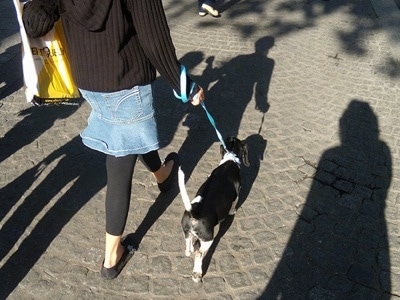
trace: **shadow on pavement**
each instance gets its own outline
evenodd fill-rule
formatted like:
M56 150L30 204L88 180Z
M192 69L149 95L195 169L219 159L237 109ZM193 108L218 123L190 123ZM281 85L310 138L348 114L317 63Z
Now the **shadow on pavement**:
M178 186L176 185L169 191L165 193L160 193L153 204L150 207L146 215L143 220L138 227L135 232L127 234L128 238L133 241L133 244L137 250L138 248L139 250L140 244L147 233L153 225L160 217L165 211L177 196L179 192Z
M241 207L246 200L257 177L260 167L260 163L264 158L264 154L266 150L267 145L267 141L259 134L254 134L246 138L246 141L249 148L249 157L250 167L243 167L241 171L242 181L242 186L240 192L238 201L237 208Z
M392 162L390 150L386 144L379 139L379 130L377 117L367 103L353 99L340 119L340 131L341 145L326 151L319 161L308 196L280 260L260 299L389 299L391 289L390 260L388 247L387 228L385 217L385 203L392 176Z
M22 198L24 193L30 188L38 177L47 166L56 160L61 159L38 186L34 188L7 220L0 230L1 245L0 250L0 258L4 258L22 236L28 227L49 204L53 198L63 190L68 183L74 181L71 187L46 211L37 224L0 269L0 278L2 278L2 287L0 291L0 299L5 299L12 292L31 269L64 227L81 208L106 185L106 177L104 165L104 155L90 150L85 149L78 136L52 153L45 159L0 190L2 199L0 203L1 211L10 203L15 204Z
M56 120L65 119L69 117L79 109L79 106L53 106L41 107L31 106L23 110L18 114L25 117L21 120L0 139L0 163L7 159L10 156L31 143L53 126Z
M255 101L254 106L260 113L253 118L259 118L262 123L269 108L268 97L268 90L274 66L274 61L267 57L268 51L274 44L274 38L268 36L258 40L255 45L255 53L238 56L218 67L213 67L214 57L210 57L206 59L207 66L202 75L198 77L193 76L194 81L198 82L206 91L206 98L205 103L208 110L215 120L218 129L224 138L228 136L237 136L245 110L254 97ZM189 104L182 104L178 99L165 99L161 100L156 96L155 106L157 123L161 129L159 134L164 145L168 144L176 131L179 122L183 119L183 125L188 127L187 136L178 152L182 163L182 169L185 173L186 179L188 180L197 164L214 143L219 141L214 130L201 106L194 107ZM181 61L189 71L202 61L204 55L200 52L195 52L185 55ZM164 88L161 82L157 82L159 89L156 88L156 93ZM255 133L260 128L254 128ZM208 88L211 83L214 83L212 87ZM216 166L219 161L215 160Z
M21 52L21 44L17 44L6 49L4 53L0 53L0 62L1 66L0 73L0 102L5 98L21 88L23 85L22 59Z

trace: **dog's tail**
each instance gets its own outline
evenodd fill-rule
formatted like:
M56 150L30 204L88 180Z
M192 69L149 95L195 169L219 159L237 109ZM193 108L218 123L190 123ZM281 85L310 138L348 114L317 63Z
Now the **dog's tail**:
M178 175L178 180L180 192L184 205L186 211L190 212L192 208L192 207L185 185L185 175L179 166Z

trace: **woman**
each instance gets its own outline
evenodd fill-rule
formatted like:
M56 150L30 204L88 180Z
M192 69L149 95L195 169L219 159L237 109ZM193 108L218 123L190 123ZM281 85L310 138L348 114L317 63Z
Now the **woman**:
M86 146L106 154L107 190L105 203L106 219L105 255L100 274L107 279L113 279L118 275L132 254L127 244L120 242L128 215L131 190L131 184L135 163L139 156L155 177L161 192L167 191L175 180L179 162L177 153L170 153L162 164L158 154L159 144L153 107L152 84L156 78L156 70L161 74L180 97L189 99L194 106L204 100L204 91L187 76L184 81L188 83L181 87L180 76L181 66L177 58L161 0L79 0L32 0L24 6L23 17L24 25L29 36L34 37L42 36L49 31L57 20L61 18L67 42L67 48L74 80L83 96L92 107L87 126L81 134L82 140Z

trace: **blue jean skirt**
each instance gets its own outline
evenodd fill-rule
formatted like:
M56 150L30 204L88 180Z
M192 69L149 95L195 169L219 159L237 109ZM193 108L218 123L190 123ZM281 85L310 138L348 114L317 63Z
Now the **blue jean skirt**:
M136 86L130 89L109 93L93 92L80 89L82 96L90 105L92 109L89 117L87 126L81 134L83 143L88 147L101 152L118 157L133 154L144 154L159 149L159 142L153 104L152 86L151 84L143 86Z

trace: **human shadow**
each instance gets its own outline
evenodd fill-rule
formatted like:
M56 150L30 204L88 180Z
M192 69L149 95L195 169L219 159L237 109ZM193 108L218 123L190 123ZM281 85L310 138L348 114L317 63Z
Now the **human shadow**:
M390 262L385 214L385 203L392 176L392 161L389 147L379 139L378 120L368 103L353 99L340 119L340 145L324 152L318 164L309 193L280 261L272 275L260 299L389 299L391 290Z
M230 136L238 136L239 129L244 112L254 96L255 100L254 106L259 112L260 122L264 119L265 113L269 110L268 95L268 90L271 77L274 66L274 61L267 57L268 51L274 44L274 39L271 37L265 37L258 40L255 45L255 52L251 54L240 55L225 63L221 67L217 68L213 66L213 56L207 59L207 66L204 71L198 82L207 90L205 103L208 110L216 121L218 130L220 131L223 138ZM204 111L198 107L189 107L187 109L188 114L182 124L189 128L187 136L178 152L182 161L182 169L185 173L186 179L189 178L197 164L209 148L218 140L217 136ZM208 86L215 81L217 82L209 89ZM256 114L253 118L257 118Z
M52 127L56 120L65 119L67 118L79 109L79 106L75 105L62 106L64 107L54 106L39 107L31 106L23 110L18 114L25 117L21 120L0 139L0 163L2 162L22 148L31 143L45 132Z
M15 245L29 226L45 208L49 207L29 234L23 240L16 251L7 259L0 269L0 278L2 278L2 287L0 291L0 299L5 299L13 291L34 265L63 228L84 205L106 185L106 176L104 168L104 155L85 148L80 141L80 136L75 138L52 153L42 161L0 190L0 194L2 197L1 208L9 203L16 203L21 200L23 196L38 178L45 168L59 159L56 165L43 180L38 184L12 213L0 230L0 258L4 258ZM53 204L52 201L65 187L69 182L73 182L72 186Z
M17 44L7 48L4 53L0 53L0 62L2 66L0 70L0 82L2 85L0 88L0 101L13 93L18 90L23 86L23 78L21 50L21 44Z

